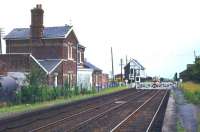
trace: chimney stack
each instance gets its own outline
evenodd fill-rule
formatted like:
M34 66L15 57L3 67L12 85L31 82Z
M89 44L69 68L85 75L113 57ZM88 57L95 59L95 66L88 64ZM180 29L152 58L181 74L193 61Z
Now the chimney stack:
M30 35L32 40L38 40L42 38L43 34L43 28L44 30L43 23L43 16L44 10L43 12L42 6L41 4L37 4L36 7L31 10L31 22L30 31Z

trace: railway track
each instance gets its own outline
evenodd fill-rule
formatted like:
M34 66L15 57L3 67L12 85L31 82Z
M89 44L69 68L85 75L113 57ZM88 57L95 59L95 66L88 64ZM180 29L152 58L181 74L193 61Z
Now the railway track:
M37 117L34 117L34 115L32 115L26 119L26 118L22 116L22 118L18 120L17 120L5 125L0 125L1 126L0 131L14 131L18 130L27 131L32 130L41 126L45 126L46 124L50 124L53 122L70 117L71 118L78 115L83 114L99 107L103 107L104 105L108 105L114 101L120 100L127 97L132 96L141 92L142 92L142 90L138 90L128 89L130 90L126 90L112 94L103 96L101 97L94 98L93 100L88 99L90 100L83 101L84 103L80 102L77 102L78 104L73 105L73 103L67 107L68 105L61 110L59 109L55 109L53 112L50 110L43 114L40 114L44 112L39 112L39 116L38 114ZM102 100L106 100L106 103L102 103Z
M162 106L162 105L167 97L168 93L168 91L166 91L163 97L163 93L160 92L158 95L153 97L153 96L146 101L139 107L129 115L114 128L110 131L112 132L116 132L120 131L121 132L123 131L130 132L134 130L134 132L138 132L145 131L147 132L152 131L152 127L154 122L157 117L157 115ZM161 131L161 130L162 129L158 130ZM160 93L160 97L159 95Z
M91 110L92 111L84 111L84 112L79 114L73 115L70 117L66 117L62 119L56 121L36 129L30 131L48 131L52 130L59 131L57 130L62 131L66 130L69 131L74 131L73 129L81 126L86 124L91 121L97 118L103 114L118 108L125 104L127 104L127 101L130 101L130 98L132 98L131 101L144 95L150 92L148 91L144 91L146 92L142 92L130 95L123 98L120 98L120 100L115 100L115 101L108 104L107 103L102 105L101 106Z
M115 108L111 111L102 112L98 117L94 118L91 117L86 123L86 121L80 124L78 124L68 131L86 132L84 131L91 132L95 131L102 132L108 132L112 130L112 128L113 128L118 125L119 121L120 122L130 114L143 104L147 100L149 100L153 98L161 92L159 91L148 91L147 94L137 99L131 99L119 107L117 108ZM66 126L63 130L67 129Z
M166 90L140 90L134 91L129 91L123 92L105 97L100 98L96 100L92 100L88 102L86 101L86 107L82 104L76 105L69 110L68 111L66 107L64 112L60 113L60 111L54 113L54 115L48 114L44 117L37 120L32 120L28 125L26 121L24 124L19 124L15 126L10 127L4 127L4 129L0 129L4 131L28 131L32 132L39 131L43 132L44 131L66 131L91 132L96 131L100 132L109 131L115 132L116 131L140 131L138 132L145 131L154 131L160 130L160 127L156 127L162 125L162 120L161 115L163 115L163 111L165 110L164 103L167 103L168 91ZM76 110L82 107L75 107L80 106L85 107L80 110ZM74 111L69 112L69 111L74 109Z

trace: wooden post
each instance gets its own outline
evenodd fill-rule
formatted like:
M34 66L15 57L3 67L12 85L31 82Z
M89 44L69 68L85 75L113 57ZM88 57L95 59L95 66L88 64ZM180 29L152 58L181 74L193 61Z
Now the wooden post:
M111 48L111 57L112 69L112 80L113 82L111 83L114 83L114 79L115 81L114 76L114 70L113 59L113 55L112 46ZM112 84L112 85L113 85L114 84Z
M123 59L120 59L121 72L121 82L123 82L123 72L122 74L123 70L122 72L123 64Z
M2 40L1 42L3 31L1 27L0 30L0 54L2 54Z

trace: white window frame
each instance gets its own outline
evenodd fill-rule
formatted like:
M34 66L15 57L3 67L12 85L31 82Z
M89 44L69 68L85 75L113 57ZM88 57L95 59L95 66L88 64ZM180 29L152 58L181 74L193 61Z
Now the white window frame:
M71 55L70 59L74 60L73 59L73 47L71 45L70 49L71 47L70 51L71 49Z
M73 48L71 44L69 42L68 47L68 60L73 60Z
M82 58L82 54L80 50L79 55L79 63L83 63Z

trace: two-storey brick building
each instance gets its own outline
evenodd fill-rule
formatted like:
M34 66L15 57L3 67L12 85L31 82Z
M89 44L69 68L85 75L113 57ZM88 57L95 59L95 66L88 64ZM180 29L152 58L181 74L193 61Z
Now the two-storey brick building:
M43 14L44 12L41 5L37 5L34 9L31 10L31 23L30 28L16 28L12 30L9 34L5 36L6 46L6 54L0 55L0 62L2 67L6 65L7 66L6 71L9 73L19 72L20 73L27 73L35 66L41 69L46 75L47 84L49 85L62 86L67 79L68 84L75 85L77 78L77 66L79 62L82 63L84 59L84 53L85 47L79 44L79 42L73 30L73 27L68 25L63 26L49 27L45 27L43 24Z

